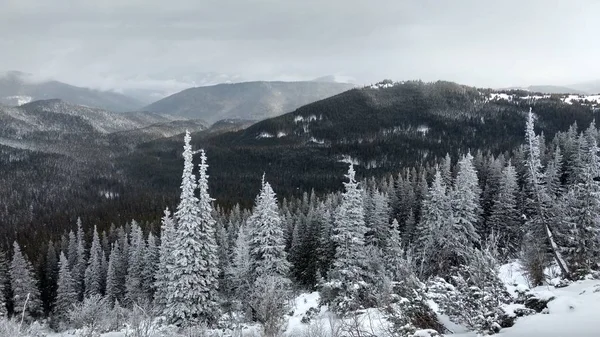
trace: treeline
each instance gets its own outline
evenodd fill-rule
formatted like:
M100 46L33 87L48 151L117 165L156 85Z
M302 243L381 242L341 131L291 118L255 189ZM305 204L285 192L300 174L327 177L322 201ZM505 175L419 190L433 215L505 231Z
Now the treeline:
M344 191L319 196L313 192L278 203L276 195L264 175L252 211L236 206L229 212L214 207L209 193L206 155L200 151L199 180L194 175L193 153L189 134L185 139L183 176L180 201L173 215L165 210L160 233L144 230L137 222L103 231L94 230L89 242L79 221L76 232L65 233L59 242L48 242L47 254L39 256L36 269L15 241L8 270L6 260L0 264L0 282L6 303L0 306L10 316L24 312L31 318L49 316L56 325L69 323L68 309L87 298L103 298L110 306L152 305L155 314L179 325L209 324L217 327L222 313L239 313L244 320L261 322L268 336L278 333L292 289L318 289L331 310L343 316L368 307L387 307L398 332L408 336L418 328L444 329L425 301L432 297L453 320L481 332L497 332L502 312L500 305L511 301L497 275L499 263L519 257L533 286L545 283L545 269L555 264L566 281L596 275L600 258L600 163L597 128L593 122L583 133L574 125L548 142L534 131L535 114L528 113L525 143L511 154L464 153L455 164L449 155L434 166L406 169L396 175L357 182L353 164L345 176Z

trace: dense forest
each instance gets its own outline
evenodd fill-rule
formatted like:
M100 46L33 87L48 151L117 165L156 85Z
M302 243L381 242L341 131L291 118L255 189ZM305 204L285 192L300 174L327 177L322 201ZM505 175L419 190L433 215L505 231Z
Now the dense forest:
M223 327L223 316L238 322L258 322L267 336L279 335L292 290L317 290L329 310L343 317L367 308L384 308L394 327L394 336L412 336L419 329L430 329L443 333L446 329L425 301L432 297L450 319L480 333L491 334L511 324L500 306L513 301L498 278L498 264L519 258L532 285L547 283L544 270L551 266L557 267L565 283L597 274L600 260L600 198L600 168L599 133L593 121L580 132L575 124L547 139L533 127L544 119L530 110L521 126L525 131L520 143L512 151L472 150L403 168L394 173L358 179L352 158L347 160L342 191L309 190L277 200L277 186L270 183L276 175L271 172L258 174L253 207L220 207L211 196L215 166L208 166L209 152L196 147L189 132L184 138L183 167L177 204L165 210L159 227L135 221L103 228L77 220L76 229L62 232L58 239L38 242L36 255L24 253L18 241L12 242L12 250L0 256L0 282L4 301L0 308L5 315L22 315L29 320L46 317L57 331L69 326L91 327L86 322L96 312L143 310L180 327L198 326ZM252 131L254 127L235 134L238 138Z

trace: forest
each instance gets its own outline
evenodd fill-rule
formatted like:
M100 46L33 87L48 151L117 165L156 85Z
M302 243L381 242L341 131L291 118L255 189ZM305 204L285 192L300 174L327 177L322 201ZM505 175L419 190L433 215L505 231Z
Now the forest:
M548 283L546 269L555 268L562 283L598 276L600 257L600 172L599 133L593 120L580 131L576 123L548 139L534 127L543 120L536 107L525 113L521 143L510 151L467 150L390 173L359 177L350 158L346 164L341 191L309 190L279 198L272 171L257 174L253 207L238 204L224 208L210 195L220 187L211 182L217 171L210 165L209 150L195 146L189 131L183 139L183 166L178 199L174 208L166 201L160 225L154 227L135 220L99 229L78 219L74 228L35 248L45 250L44 254L28 254L20 242L13 241L11 249L0 254L0 315L28 323L44 321L55 331L77 329L87 336L118 329L119 322L137 322L138 330L150 322L173 327L186 336L198 336L225 329L235 335L241 325L257 324L263 336L281 336L294 294L305 291L317 291L322 305L339 317L355 317L369 308L381 308L390 324L389 336L420 336L419 331L446 333L447 329L427 302L433 299L449 320L482 334L493 334L515 323L501 308L508 304L528 301L510 296L498 276L499 265L518 259L532 287ZM538 312L529 306L518 314L523 317ZM358 331L351 328L338 336L352 336ZM243 135L253 128L234 134Z

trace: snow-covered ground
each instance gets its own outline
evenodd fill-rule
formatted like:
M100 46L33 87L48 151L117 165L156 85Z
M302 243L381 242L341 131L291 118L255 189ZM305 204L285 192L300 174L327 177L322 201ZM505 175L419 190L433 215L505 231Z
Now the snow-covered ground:
M530 290L538 298L554 298L543 313L519 318L513 327L503 329L497 336L502 337L593 337L600 336L600 328L598 319L600 314L600 280L585 280L576 282L564 288L556 288L552 286L541 286ZM320 336L345 336L358 326L363 334L375 336L389 336L388 330L389 324L380 310L376 309L366 310L356 318L340 320L324 306L320 306L320 297L318 292L300 294L294 300L293 307L284 328L284 336L289 337ZM522 274L520 266L516 261L502 266L498 273L513 296L529 288L527 280ZM440 315L439 320L453 333L446 336L465 337L477 337L476 333L468 332L465 328L450 321L447 316ZM258 325L244 327L244 336L258 336ZM100 337L128 337L125 331L106 333ZM48 337L78 337L77 332L69 333L49 334ZM214 331L216 336L229 336L222 331ZM429 305L437 312L437 304L430 300ZM507 311L522 306L517 304L506 307ZM164 332L155 335L164 336Z

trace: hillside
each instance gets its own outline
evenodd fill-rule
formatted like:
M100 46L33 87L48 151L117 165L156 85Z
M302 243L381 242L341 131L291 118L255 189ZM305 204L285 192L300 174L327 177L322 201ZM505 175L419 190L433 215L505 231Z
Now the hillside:
M130 111L138 109L144 104L134 98L114 92L96 90L74 86L57 81L50 80L44 81L33 80L29 75L20 72L12 71L0 75L0 103L5 105L16 106L38 100L59 99L75 104L104 109L117 112Z
M224 119L235 118L253 120L260 120L280 115L294 110L306 104L335 95L352 88L353 84L324 82L267 82L261 81L230 84L222 84L188 89L165 98L147 106L143 110L154 112L171 114L196 119L203 119L210 123Z
M586 126L600 113L590 105L565 102L566 98L537 95L523 91L500 93L444 82L429 84L418 82L407 82L384 88L372 88L356 89L304 106L288 114L262 121L243 130L206 138L199 135L192 135L195 148L205 147L209 157L214 196L220 201L229 205L238 201L249 206L263 171L282 197L296 194L301 190L329 191L339 189L346 165L342 162L350 158L358 165L357 170L362 175L379 175L397 171L403 167L433 164L447 153L455 156L466 151L488 150L497 153L511 150L523 142L525 115L531 105L539 118L539 126L549 140L556 131L566 130L575 120L581 126ZM136 177L138 186L149 192L159 187L161 197L171 195L174 201L179 177L179 150L183 139L179 136L171 139L162 139L140 145L135 153L119 160L124 169Z

